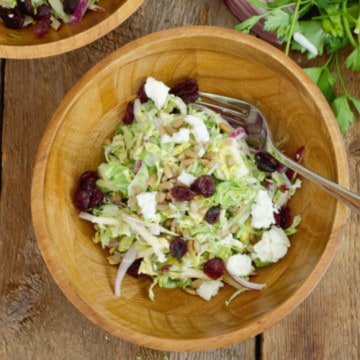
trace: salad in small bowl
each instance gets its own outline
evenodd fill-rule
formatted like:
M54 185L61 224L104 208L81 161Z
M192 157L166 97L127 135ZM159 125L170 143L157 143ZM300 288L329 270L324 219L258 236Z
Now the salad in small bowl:
M51 28L56 31L59 29L62 24L68 24L73 25L81 21L83 17L88 10L101 12L105 10L96 4L100 0L47 0L0 0L0 19L8 29L21 29L30 25L35 25L34 36L40 37L45 35Z
M144 0L119 1L111 0L0 0L0 54L2 58L38 58L56 55L70 51L89 44L117 27L137 10Z

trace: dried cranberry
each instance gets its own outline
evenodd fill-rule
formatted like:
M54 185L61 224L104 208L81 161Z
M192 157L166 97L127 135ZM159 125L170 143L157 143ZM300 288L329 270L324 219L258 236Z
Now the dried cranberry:
M205 215L205 220L210 224L215 224L219 219L221 211L221 207L219 206L214 206L210 208L209 208Z
M137 95L137 96L139 99L141 103L146 103L149 99L149 98L146 93L145 90L145 82L139 89Z
M292 220L291 211L289 207L282 207L279 211L279 212L274 214L275 220L276 225L280 226L281 228L286 229L291 226L292 222Z
M126 125L130 125L133 122L134 118L134 104L131 102L130 101L127 105L126 111L123 119L123 123Z
M20 29L23 27L24 21L24 16L21 12L19 8L17 6L11 9L0 6L0 17L4 23L6 27L13 29Z
M100 189L96 187L96 181L98 178L98 174L93 171L85 171L80 177L79 186L74 195L74 203L76 207L82 211L87 211L95 207L101 203L103 199L104 195Z
M41 37L47 33L51 27L52 22L51 17L51 10L49 6L45 5L42 5L37 8L36 15L35 13L34 17L37 21L35 29L35 34L37 37Z
M142 258L138 258L131 264L126 273L135 278L139 278L140 276L139 272L139 268L143 259Z
M185 201L189 201L193 199L195 195L195 194L190 188L185 186L180 185L172 188L171 193L172 197L176 199L176 200Z
M265 151L260 151L256 153L255 157L255 161L257 166L259 170L267 172L271 172L275 171L278 167L279 166L279 162L269 153Z
M172 256L177 259L179 259L183 257L183 256L187 251L187 245L184 239L180 237L174 237L170 243L170 247L169 248L171 256Z
M79 3L79 0L63 0L63 7L66 14L72 15L74 12Z
M205 197L209 197L215 194L216 190L216 188L214 180L212 176L210 175L203 175L199 177L191 184L190 189L198 195L201 195Z
M35 18L35 19L40 20L46 19L50 20L51 16L51 9L49 6L45 5L42 5L37 8L37 12Z
M99 205L102 201L104 197L104 195L102 191L98 188L95 188L91 193L91 200L90 198L89 208L91 209Z
M31 0L26 0L20 1L18 0L17 3L17 5L22 13L25 15L32 16L34 16L34 8L32 4Z
M198 98L199 97L198 90L199 90L198 85L195 78L190 78L181 82L175 86L170 89L170 93L175 95L181 98L186 104L195 102Z
M83 190L85 189L78 188L75 193L74 196L74 203L77 208L82 211L86 211L88 210L90 206L91 196L91 191Z
M38 21L36 25L35 30L34 32L35 36L40 37L44 36L49 30L51 26L51 20L46 18L39 20Z
M79 188L75 191L74 198L74 203L77 208L82 211L87 211L97 206L102 202L103 198L103 193L100 189L96 188L91 190L87 190Z
M204 273L210 278L214 280L215 280L222 276L225 272L225 266L224 261L220 258L216 257L209 260L204 264L203 269Z
M94 189L96 185L96 182L98 178L98 176L97 172L93 171L85 171L80 177L80 182L79 180L80 188L87 190Z

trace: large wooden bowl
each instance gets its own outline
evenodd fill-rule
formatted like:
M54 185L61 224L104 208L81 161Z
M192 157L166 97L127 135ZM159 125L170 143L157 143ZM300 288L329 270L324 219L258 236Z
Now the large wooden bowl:
M78 218L78 211L73 207L72 198L80 173L88 169L96 169L103 156L102 145L115 131L123 114L126 103L133 98L146 77L151 76L172 85L189 76L197 78L201 90L232 95L257 104L268 118L276 139L286 139L284 147L289 155L293 155L299 146L306 145L304 164L311 169L344 186L348 185L347 162L341 137L332 112L318 89L298 66L274 47L252 37L230 30L211 27L185 27L152 34L126 45L103 60L86 74L71 90L56 111L40 144L35 165L32 189L32 205L33 221L39 246L50 272L64 293L83 314L105 330L128 341L156 349L179 351L208 350L240 342L260 333L280 320L302 302L319 281L330 263L342 233L346 219L346 209L330 196L306 180L291 204L294 213L300 213L303 218L298 233L292 237L292 246L286 258L260 272L257 281L269 285L262 292L246 292L226 307L225 302L233 291L226 287L209 302L177 290L156 289L156 302L151 302L147 295L148 282L127 277L123 287L123 296L117 299L112 292L117 267L109 265L102 250L92 243L93 227Z
M105 11L99 12L88 11L80 23L73 25L63 25L59 31L50 30L46 35L40 38L34 35L34 27L30 26L19 30L7 29L1 21L0 24L0 58L24 59L39 58L51 56L71 51L86 45L98 39L113 30L134 13L143 2L143 0L101 0L98 5L102 7Z

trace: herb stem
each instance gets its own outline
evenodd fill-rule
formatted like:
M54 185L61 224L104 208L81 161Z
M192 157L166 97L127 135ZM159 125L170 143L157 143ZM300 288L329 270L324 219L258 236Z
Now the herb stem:
M339 83L344 94L347 99L349 97L349 93L348 93L346 85L344 81L340 67L339 60L339 56L337 51L335 54L335 61L336 71L338 78Z
M342 5L342 10L344 15L342 15L342 20L345 32L349 41L351 45L355 48L357 47L357 44L354 38L350 29L350 26L347 17L347 0L343 0Z
M328 58L323 66L325 69L325 67L329 67L329 63L330 65L333 61L334 55L335 54L337 53L332 53L330 54L329 54Z
M285 54L288 56L289 54L291 41L293 36L295 25L296 22L298 17L301 0L296 0L295 7L293 14L292 19L290 26L290 28L288 34L285 50Z

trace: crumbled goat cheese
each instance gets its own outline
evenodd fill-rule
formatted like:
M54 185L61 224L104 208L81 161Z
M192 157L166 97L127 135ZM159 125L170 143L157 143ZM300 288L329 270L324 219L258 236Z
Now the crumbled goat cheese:
M236 276L245 276L249 275L252 271L252 261L251 257L245 254L235 254L237 255L230 256L227 261L226 264L226 268L228 272Z
M180 144L184 142L188 142L190 137L190 130L186 128L182 128L177 132L175 133L171 136L167 134L162 135L161 140L162 143L178 143Z
M209 301L211 298L217 294L220 288L224 286L224 285L221 281L217 280L205 280L196 290L197 294L205 300Z
M163 83L154 79L155 78L149 77L146 81L144 88L146 94L150 99L154 101L155 105L159 110L164 107L165 104L169 93L170 88Z
M187 186L190 186L196 179L196 177L189 173L184 170L183 170L179 176L178 176L177 180L181 183Z
M272 200L266 190L260 190L257 195L251 209L251 217L252 215L251 225L256 228L267 228L275 222L274 214L274 210L275 210L273 205Z
M253 259L257 258L264 262L276 262L286 255L287 251L290 246L290 242L287 236L282 228L276 226L272 226L269 231L264 232L260 241L253 246L254 252L252 255Z
M207 142L210 140L210 136L207 128L202 119L199 118L195 116L189 115L185 117L185 121L192 126L192 132L194 136L196 141L200 142Z
M155 218L156 210L156 204L157 206L156 198L157 192L144 192L137 195L136 196L137 203L141 209L142 215L143 215L145 219L153 220Z

